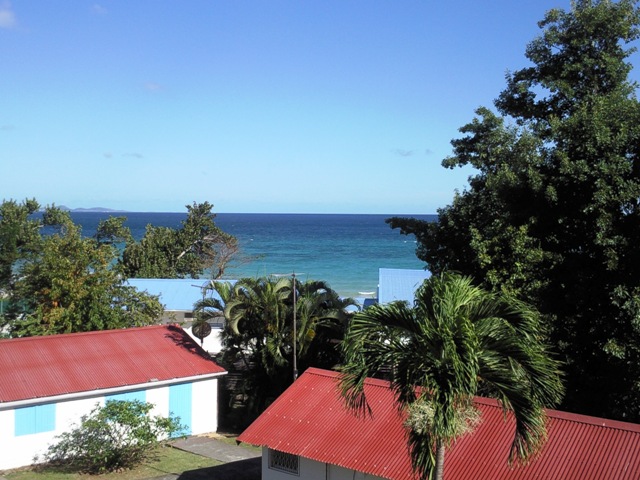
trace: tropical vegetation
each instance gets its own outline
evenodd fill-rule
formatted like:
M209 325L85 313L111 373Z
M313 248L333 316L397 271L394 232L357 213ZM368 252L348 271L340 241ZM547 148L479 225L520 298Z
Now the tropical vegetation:
M341 391L349 407L365 415L369 410L364 386L365 378L383 375L389 379L399 409L407 417L408 439L413 469L421 479L443 479L445 450L455 439L470 430L479 419L473 404L474 396L480 394L493 396L499 400L505 412L514 415L516 425L509 461L525 463L539 449L546 439L544 407L554 406L561 400L563 389L559 363L550 356L539 314L529 306L509 296L490 293L474 285L469 277L448 273L443 273L431 277L417 290L413 307L404 302L372 306L354 315L343 342L344 362L341 368Z
M41 217L33 217L40 207L35 200L28 200L20 204L14 201L5 201L0 206L0 233L2 254L0 258L0 290L9 300L7 308L0 320L5 332L12 336L44 335L130 327L154 323L162 314L163 308L157 298L129 287L112 267L117 257L116 248L82 236L80 227L73 223L68 213L53 206L47 208ZM41 234L42 227L49 227L51 233Z
M48 465L69 471L92 474L100 474L133 468L152 459L159 447L167 443L170 438L178 436L183 429L177 418L171 417L151 416L152 404L135 400L133 401L107 401L104 406L97 405L88 415L82 416L80 424L72 426L70 430L59 435L44 455L44 460Z
M417 255L435 275L451 269L471 276L491 291L509 293L537 307L550 331L552 344L566 364L567 392L562 409L630 421L640 421L640 113L636 82L628 78L632 67L628 60L636 50L629 45L638 39L640 16L636 0L575 0L568 11L553 8L539 24L543 33L529 44L525 54L531 65L506 75L507 86L495 102L496 112L484 107L477 109L475 118L460 129L463 137L452 141L453 154L442 162L446 168L474 166L468 188L454 196L452 203L438 211L438 222L430 223L408 218L389 218L390 225L418 238Z
M160 473L169 472L179 477L184 473L191 476L197 470L215 471L213 467L224 469L224 465L220 466L221 462L213 459L167 446L159 448L155 453L153 460L142 464L129 470L124 470L100 475L100 480L137 480L156 479ZM8 480L86 480L88 475L76 472L68 472L54 466L45 464L9 471L4 471L3 476Z
M0 315L0 326L5 334L12 336L43 335L132 327L157 323L164 310L158 298L126 285L126 278L150 275L166 278L198 277L208 271L220 276L238 250L236 238L218 229L213 220L212 207L208 202L187 206L187 216L179 229L148 226L144 237L137 242L124 224L126 217L111 217L101 222L94 237L83 237L80 226L74 223L69 212L52 205L42 210L34 198L19 203L14 200L5 200L0 205L0 296L9 303Z
M212 213L213 205L208 202L199 204L194 202L193 205L187 205L187 216L178 229L167 227L147 225L144 237L138 241L133 238L130 231L124 224L127 220L125 216L111 217L99 224L95 238L101 243L123 243L122 256L118 258L117 269L125 278L199 278L205 274L211 278L220 278L230 263L239 256L239 245L236 237L221 230L215 223L215 214Z
M348 307L355 304L351 298L342 298L324 282L309 280L302 282L294 277L275 277L243 278L235 283L213 281L212 286L220 298L208 297L195 305L196 317L201 321L224 314L225 323L222 335L223 351L218 360L230 371L243 371L243 380L234 393L246 397L245 423L255 417L291 384L298 371L302 372L309 366L331 368L340 362L339 344L349 319Z

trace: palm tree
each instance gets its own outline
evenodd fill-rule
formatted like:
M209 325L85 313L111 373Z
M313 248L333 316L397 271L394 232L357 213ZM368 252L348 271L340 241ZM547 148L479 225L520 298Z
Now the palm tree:
M290 385L293 371L294 339L293 319L296 318L295 340L296 356L303 370L308 366L331 367L338 363L340 352L338 346L346 328L348 315L345 308L354 303L352 299L342 299L325 282L315 281L300 282L296 278L279 277L243 278L233 285L226 282L213 281L212 286L222 299L206 299L196 305L197 315L201 318L223 312L226 322L222 333L223 353L222 361L228 366L240 360L247 372L247 391L251 391L250 413L260 413L269 400L276 397ZM296 315L293 314L294 290L296 301Z
M413 308L404 302L373 306L355 315L343 342L345 362L342 368L341 391L349 407L364 414L369 410L364 393L364 380L386 370L399 408L407 416L408 442L414 472L422 479L443 479L445 449L456 438L473 426L477 418L473 408L473 397L479 393L488 394L498 399L505 411L515 415L516 429L508 461L524 463L542 446L546 438L544 407L558 404L563 392L559 363L550 357L538 315L532 308L510 297L491 294L473 285L471 278L449 273L428 278L417 291Z
M352 315L349 311L349 307L357 305L355 300L349 297L341 298L326 282L309 280L305 282L296 282L296 315L297 319L296 340L297 350L303 370L309 366L321 368L332 368L342 361L339 345L342 343L347 325Z

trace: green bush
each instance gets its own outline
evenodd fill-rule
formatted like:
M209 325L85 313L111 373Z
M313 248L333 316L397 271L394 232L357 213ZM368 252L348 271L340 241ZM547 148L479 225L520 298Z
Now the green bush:
M163 445L168 439L179 435L184 428L175 417L166 418L161 416L151 417L149 413L154 405L137 401L107 401L104 406L96 405L89 415L82 416L80 425L56 437L57 443L50 446L43 459L51 465L63 467L67 470L93 474L98 474L132 468L150 459L159 446Z

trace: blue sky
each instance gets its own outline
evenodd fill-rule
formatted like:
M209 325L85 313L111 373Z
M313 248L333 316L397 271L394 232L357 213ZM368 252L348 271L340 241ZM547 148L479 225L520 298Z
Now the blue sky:
M182 0L90 1L0 0L0 163L2 199L36 198L40 203L82 207L98 206L133 211L185 211L184 205L208 200L217 212L259 212L429 214L450 202L455 189L463 189L470 170L446 170L439 164L451 151L450 140L459 137L458 128L472 120L476 107L490 106L505 85L505 72L526 66L525 46L540 33L537 23L551 7L569 8L570 0L400 0Z

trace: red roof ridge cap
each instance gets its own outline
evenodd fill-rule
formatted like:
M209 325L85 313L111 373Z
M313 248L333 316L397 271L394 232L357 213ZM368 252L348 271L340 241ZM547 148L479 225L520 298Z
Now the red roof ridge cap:
M342 375L339 371L322 369L315 367L310 367L306 369L304 373L331 378L339 379ZM390 386L390 382L386 380L378 379L369 377L365 381L365 385L375 386L389 388Z
M111 333L113 332L126 331L138 329L167 329L167 327L179 327L179 324L169 324L165 325L151 325L134 327L130 327L114 329L98 330L82 332L61 333L57 334L42 335L28 336L24 337L4 338L0 339L0 343L9 341L14 344L20 341L32 341L36 340L41 341L48 340L50 341L58 339L62 336L66 337L71 336L78 337L76 336L98 335Z
M551 418L590 425L640 433L640 424L633 423L616 420L590 416L582 414L550 409L545 409L546 415ZM502 408L501 404L497 399L486 397L475 397L473 402L480 404Z
M618 420L596 417L581 414L549 409L545 409L546 413L550 417L573 422L599 426L608 428L640 433L640 424L631 423Z

